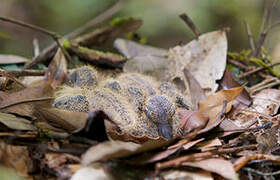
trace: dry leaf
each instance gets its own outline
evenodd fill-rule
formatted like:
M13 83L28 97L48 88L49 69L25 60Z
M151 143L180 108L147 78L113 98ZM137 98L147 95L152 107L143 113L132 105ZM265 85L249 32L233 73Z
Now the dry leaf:
M209 119L207 116L207 115L201 113L197 111L188 110L184 109L178 109L179 113L180 123L179 128L182 129L184 135L186 135L186 134L194 131L197 130L201 129L206 126L207 123Z
M5 144L4 142L0 142L0 157L2 157L1 160L6 167L9 167L15 169L18 175L28 178L30 173L35 170L35 165L32 159L30 158L28 148L25 146L18 146Z
M202 170L194 172L179 170L168 170L170 171L165 171L161 172L161 177L162 175L164 179L169 180L179 180L184 179L189 180L214 180L214 179L211 174L211 173Z
M70 180L112 180L112 178L107 174L105 172L103 168L99 166L94 166L92 167L84 167L80 169L72 176Z
M153 46L143 45L129 40L121 39L120 38L114 41L114 47L120 51L126 58L130 59L136 57L143 56L147 56L151 55L156 56L166 56L168 52L164 49L152 47Z
M227 40L226 35L224 31L216 31L208 33L199 36L198 40L194 40L184 46L177 46L169 50L169 71L166 78L174 80L174 79L178 78L185 83L187 87L187 83L184 79L183 69L186 68L191 73L208 95L215 92L219 86L215 81L222 78L226 67L227 47Z
M168 51L167 50L146 45L139 44L135 42L127 40L122 39L119 39L115 40L114 45L128 60L127 61L124 65L123 70L125 72L135 72L143 74L151 75L159 79L164 76L164 74L167 69L168 62L166 57L168 53Z
M24 63L28 62L28 59L27 59L23 57L12 55L0 55L0 64L13 64L20 63Z
M87 151L82 157L82 164L84 165L88 165L94 162L101 161L99 160L105 161L109 159L111 159L125 157L143 152L144 152L168 145L171 141L150 140L141 145L132 142L112 141L108 141L97 144L99 145L94 146L87 150Z
M238 87L227 90L223 90L219 91L216 93L207 97L206 99L199 103L199 112L202 113L206 114L209 116L209 120L207 125L202 131L210 130L211 129L218 125L222 121L217 122L217 119L222 110L224 103L224 101L227 101L226 109L226 113L230 111L232 106L232 102L235 98L239 96L242 91L243 88L241 87Z
M219 89L230 89L235 87L239 87L240 85L232 76L231 72L227 69L226 68L224 75L222 79L219 83ZM248 107L252 102L249 94L245 88L244 88L240 96L239 96L234 100L233 105L235 107L240 109L241 108L248 108Z
M258 112L261 113L272 116L276 114L278 112L280 99L280 90L274 89L267 89L260 91L260 92L253 96L253 103L251 107L253 110Z
M209 140L205 142L203 142L197 145L198 149L200 149L202 152L207 151L214 149L219 146L222 146L222 142L217 138L214 139L210 140Z
M190 90L190 94L193 107L194 110L197 110L198 108L198 103L206 98L205 94L199 83L193 76L185 67L183 71L188 82Z
M209 159L192 162L187 162L183 163L183 165L200 168L205 170L208 171L216 173L227 179L236 180L238 180L238 177L231 162L221 159L215 158L211 158L213 159Z
M28 87L20 91L8 94L6 93L0 93L0 97L2 100L0 104L0 107L6 106L8 105L17 103L22 101L34 99L38 98L51 97L53 93L53 92L63 81L66 76L67 66L67 64L64 56L61 51L62 50L58 50L56 55L49 66L47 72L46 70L45 79L40 82L36 85L34 86ZM32 117L33 113L34 103L28 102L30 103L23 103L2 109L1 111L4 112L12 113L22 115L20 116L25 116Z
M88 115L87 113L82 112L68 111L56 108L46 108L39 106L35 108L35 116L36 116L38 120L48 122L52 124L55 124L63 129L67 130L69 132L75 132L79 131L85 127L87 121Z
M65 57L61 49L59 48L56 53L53 60L50 63L46 72L46 79L49 84L50 82L50 86L55 90L58 86L62 84L62 83L65 79L67 74L67 62Z
M31 130L36 130L36 127L33 125L32 125L30 121L23 118L17 117L11 114L4 113L0 113L0 122L11 129L16 130L28 130L33 131Z
M0 103L0 107L6 106L11 104L15 104L22 101L27 100L39 98L49 97L52 95L52 91L48 84L47 85L45 81L41 81L38 85L32 87L28 87L20 91L8 94L9 93L0 93L0 97L2 100ZM4 112L18 114L22 116L32 117L33 115L33 108L35 103L28 102L30 103L24 103L15 105L2 109L1 112Z

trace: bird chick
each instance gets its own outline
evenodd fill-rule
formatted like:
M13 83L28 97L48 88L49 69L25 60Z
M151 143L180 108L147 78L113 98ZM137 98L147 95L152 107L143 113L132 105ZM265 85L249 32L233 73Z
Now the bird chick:
M86 66L74 70L69 74L70 86L64 86L57 94L54 105L55 107L72 111L89 112L99 110L105 112L108 117L118 125L122 133L127 133L138 137L146 135L146 136L154 138L162 136L168 139L172 138L173 134L176 134L178 127L176 127L179 123L173 121L179 121L179 119L174 116L177 106L183 106L184 98L176 91L172 85L168 84L161 84L149 77L134 73L124 73L113 79L111 78L98 81L98 73L91 67ZM177 100L181 98L181 102Z

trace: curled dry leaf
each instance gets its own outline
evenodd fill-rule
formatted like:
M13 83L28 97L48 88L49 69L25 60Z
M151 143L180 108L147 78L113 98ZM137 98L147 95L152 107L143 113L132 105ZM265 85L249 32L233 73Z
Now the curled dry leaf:
M205 142L203 142L197 145L198 149L200 149L202 152L207 151L214 149L219 146L222 146L222 142L217 138L214 139L210 140L209 140Z
M0 55L0 64L13 64L20 63L24 63L28 61L29 60L23 57L12 55Z
M224 31L216 31L208 33L202 35L196 40L191 41L187 45L183 46L177 46L169 50L169 62L168 64L169 68L169 72L167 72L167 79L179 79L185 83L185 86L187 86L187 82L184 78L183 69L186 68L191 73L208 95L213 93L217 90L218 86L215 80L220 80L223 76L226 67L227 47L227 40L226 35Z
M209 120L206 126L202 131L204 132L205 129L209 130L213 128L218 125L223 120L217 120L222 110L224 105L224 101L228 102L227 103L225 111L226 113L230 111L232 106L232 102L235 98L239 96L242 91L243 88L241 87L238 87L227 90L221 90L214 94L207 97L206 99L199 103L199 110L197 110L201 113L207 114L209 116Z
M46 108L39 106L37 106L34 113L38 120L41 121L49 122L51 124L55 124L63 129L64 129L69 132L75 132L79 131L83 128L85 127L87 121L88 115L87 113L81 112L69 111L63 110L56 108Z
M100 143L97 145L90 148L82 157L82 164L84 165L88 165L95 162L102 160L103 161L110 159L125 157L135 154L141 153L144 152L162 147L167 145L173 141L171 140L169 141L151 140L140 145L132 142L112 141L108 141Z
M195 130L199 130L206 126L207 123L209 119L207 114L203 114L197 111L188 110L184 109L180 109L178 110L179 112L180 124L179 126L181 130L182 128L183 134L186 134Z
M224 75L222 79L219 83L219 89L229 89L237 87L241 86L240 85L232 76L231 72L227 69L226 68ZM252 102L251 98L249 94L245 88L243 88L242 92L233 102L233 106L237 108L248 108L248 107Z
M46 77L47 82L51 84L49 85L55 90L58 86L62 84L62 83L65 79L67 74L67 62L65 57L61 49L59 48L56 53L54 57L54 58L49 65L45 75Z
M187 79L189 86L190 94L193 107L194 110L197 110L198 108L198 103L206 98L205 94L199 83L193 76L185 67L183 71L184 73L186 79Z
M211 174L211 173L208 172L203 170L193 172L180 170L168 170L170 171L165 171L161 172L161 176L165 179L172 180L184 179L189 180L187 179L196 180L214 180L214 179Z
M213 159L208 159L192 162L187 162L183 163L183 165L200 168L205 170L208 171L216 173L227 179L234 180L238 180L238 177L231 162L227 161L223 159L217 158L211 158Z
M0 113L0 122L11 129L16 130L28 130L33 131L31 130L36 130L36 127L33 125L32 125L30 121L23 118L17 117L11 114L4 113Z
M162 77L164 77L164 73L167 69L167 56L168 52L167 50L146 45L139 44L135 42L127 40L121 39L117 39L114 43L115 48L116 48L128 59L126 63L124 64L123 71L126 72L138 72L138 73L151 75L159 79Z
M11 104L15 104L22 101L35 99L38 98L51 97L53 93L54 89L56 89L63 81L65 77L67 69L67 64L64 56L60 49L59 48L56 55L49 66L47 72L46 70L45 79L40 82L34 86L28 87L20 91L11 93L10 94L4 93L0 93L0 97L2 100L0 103L0 107L6 106ZM33 113L34 103L30 102L28 103L23 103L11 106L11 107L4 108L0 111L5 112L12 113L22 115L20 116L25 116L32 117Z

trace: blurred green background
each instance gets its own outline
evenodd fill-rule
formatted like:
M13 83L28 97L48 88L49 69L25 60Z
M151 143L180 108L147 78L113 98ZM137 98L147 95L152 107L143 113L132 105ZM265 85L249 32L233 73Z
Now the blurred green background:
M231 31L228 33L229 45L229 50L240 50L244 48L249 48L247 37L243 22L246 20L250 25L255 37L258 36L263 14L264 4L264 0L166 0L127 0L123 6L121 11L114 16L130 16L140 18L145 22L138 32L142 36L147 38L149 44L161 47L168 48L183 42L187 42L195 37L190 30L178 16L180 14L186 12L193 20L201 32L207 32L219 29L225 27L230 27ZM65 34L82 25L114 4L115 0L39 0L2 0L0 3L0 15L8 16L38 25L61 34ZM14 54L28 56L32 56L32 42L33 38L38 38L42 48L52 41L50 38L36 32L17 26L0 22L0 54ZM265 42L267 48L270 52L275 54L280 38L279 28L275 28L269 35ZM275 22L280 19L280 5L278 2L273 10L271 22Z

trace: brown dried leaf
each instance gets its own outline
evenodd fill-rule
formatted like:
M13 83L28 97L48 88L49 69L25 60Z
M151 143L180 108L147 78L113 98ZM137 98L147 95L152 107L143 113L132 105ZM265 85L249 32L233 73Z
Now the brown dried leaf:
M195 111L183 109L180 108L179 110L178 108L180 121L179 128L182 129L184 135L195 130L199 130L206 126L207 123L209 119L207 116L207 115L201 113L197 111Z
M23 63L28 62L28 59L27 59L23 57L12 55L0 55L0 64L10 64Z
M9 167L15 169L16 171L20 176L28 178L29 177L29 173L33 171L35 167L35 165L32 159L30 158L28 148L24 146L18 146L5 144L4 142L0 142L0 152L1 162L7 167Z
M49 85L55 90L58 86L62 84L67 75L67 62L65 57L61 49L59 48L56 53L54 57L54 58L49 65L45 75L46 77L47 82L51 84Z
M199 103L199 112L202 113L206 114L209 116L209 120L207 125L206 126L202 131L209 130L213 128L218 125L222 121L221 119L219 120L217 119L222 110L224 102L225 101L227 101L226 109L226 113L230 111L232 106L232 102L235 98L241 94L243 88L241 87L237 87L227 90L223 90L219 91L216 93L207 97L206 99Z
M227 179L236 180L238 180L238 177L231 162L223 159L217 158L211 158L213 159L209 159L192 162L187 162L183 163L183 165L200 168L205 170L208 171L216 173Z
M53 93L53 92L63 81L66 76L67 68L67 64L65 58L60 49L59 49L56 54L56 55L49 66L47 72L46 70L45 79L34 86L28 87L20 91L8 94L6 93L0 93L0 97L2 100L0 104L0 107L6 106L11 104L15 104L22 101L34 99L38 98L51 97ZM20 116L25 116L32 117L33 113L33 108L36 103L32 103L30 102L28 103L23 103L15 105L3 109L0 111L5 112L12 113L22 115Z
M4 113L0 113L0 122L4 124L6 126L14 130L28 130L33 131L31 130L36 130L36 127L32 125L30 121L23 118L17 117L11 114Z
M224 75L222 79L219 83L219 89L230 89L235 87L239 87L240 85L232 76L232 75L228 69L226 69ZM249 94L245 88L244 88L240 96L239 96L234 100L233 105L234 107L239 108L247 108L252 102Z
M214 147L214 149L219 146L222 146L222 143L218 138L214 138L216 139L209 140L205 142L203 142L197 145L198 149L199 149L203 152L205 151L212 150Z
M197 110L198 108L198 103L206 98L205 94L199 83L193 76L185 67L183 71L186 78L187 79L190 90L190 94L193 107L194 110Z
M166 79L171 79L173 80L178 79L183 82L187 87L187 83L184 77L183 70L185 67L190 72L199 83L206 93L214 93L217 89L219 85L215 81L222 78L226 66L227 48L227 40L226 35L224 31L216 31L208 33L202 35L196 40L191 41L187 45L183 46L177 46L169 50L169 61L168 65L170 70L166 74Z
M99 144L88 149L86 153L82 156L82 164L84 165L88 165L94 162L101 161L99 160L105 161L109 159L111 159L125 157L136 154L144 152L162 147L167 145L173 141L169 141L163 140L165 141L159 140L150 140L141 145L132 142L112 141L108 141L100 143Z
M39 83L41 84L32 87L28 87L20 91L8 94L6 93L0 93L0 97L2 100L0 103L0 107L6 106L11 104L15 104L22 101L27 100L39 98L50 97L52 94L52 90L49 86L45 81L43 81ZM18 114L22 116L25 116L32 117L33 113L33 108L35 103L30 103L24 103L11 106L3 109L2 107L1 112L11 113Z
M39 106L35 108L35 116L41 121L50 122L51 124L55 124L63 129L67 130L69 132L75 132L79 131L85 127L87 121L88 115L87 113L81 112L69 111L56 108L46 108Z
M182 179L191 180L214 180L214 179L211 174L211 173L208 172L203 170L193 172L180 170L168 170L170 171L165 171L161 172L161 177L162 175L164 179L173 180L178 180Z

